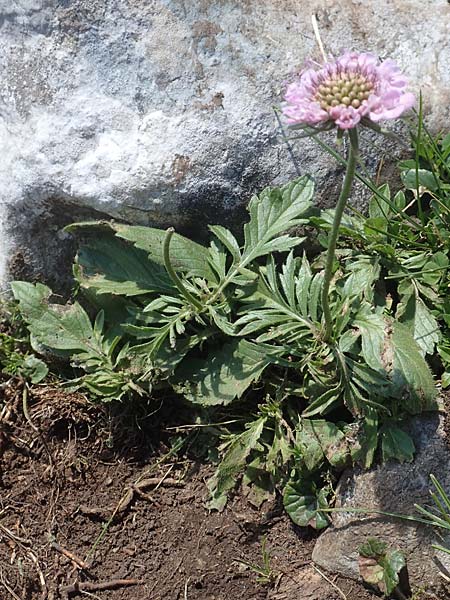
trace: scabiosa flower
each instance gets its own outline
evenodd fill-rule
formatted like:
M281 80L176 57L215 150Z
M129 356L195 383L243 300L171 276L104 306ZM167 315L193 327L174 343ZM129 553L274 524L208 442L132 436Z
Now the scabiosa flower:
M288 124L293 125L299 124L314 126L322 123L337 127L344 130L356 127L362 119L368 124L387 119L395 119L413 106L415 101L414 94L405 91L408 82L394 61L388 60L381 62L372 54L366 53L347 52L333 62L327 62L318 71L311 68L304 70L299 79L288 86L285 95L286 102L282 109Z

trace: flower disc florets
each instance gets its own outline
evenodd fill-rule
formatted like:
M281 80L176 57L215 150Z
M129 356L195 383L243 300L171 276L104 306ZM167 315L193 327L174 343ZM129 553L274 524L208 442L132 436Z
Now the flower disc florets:
M346 53L335 61L324 64L320 70L308 69L303 72L299 79L288 86L285 97L286 103L282 110L289 124L315 125L322 122L333 121L340 129L349 129L354 127L365 117L374 122L386 119L394 119L413 106L415 99L413 94L405 91L408 82L394 61L388 60L380 63L374 55L367 53Z

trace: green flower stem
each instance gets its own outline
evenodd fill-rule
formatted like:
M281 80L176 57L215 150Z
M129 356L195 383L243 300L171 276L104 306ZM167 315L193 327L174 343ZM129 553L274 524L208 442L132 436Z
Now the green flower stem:
M333 225L330 234L327 253L324 279L322 291L322 306L325 323L323 335L324 341L329 342L332 334L332 318L329 303L329 295L330 285L333 273L333 268L336 246L343 214L351 189L355 175L356 165L358 157L358 135L357 128L349 129L350 146L346 168L345 177L336 207Z
M173 227L166 230L166 235L164 239L163 250L164 265L171 279L176 287L189 303L199 310L204 310L201 302L197 299L186 289L181 280L176 273L170 261L170 257L169 252L171 239L175 231Z

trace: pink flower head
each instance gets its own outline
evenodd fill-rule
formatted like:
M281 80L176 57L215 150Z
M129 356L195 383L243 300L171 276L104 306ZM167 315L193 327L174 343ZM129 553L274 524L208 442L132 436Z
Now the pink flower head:
M364 117L373 122L396 118L415 104L414 94L405 91L408 82L394 61L388 60L381 62L372 54L347 52L333 62L325 63L319 70L305 69L299 79L288 86L285 95L286 102L282 110L289 124L315 125L326 122L333 121L340 130L354 128Z

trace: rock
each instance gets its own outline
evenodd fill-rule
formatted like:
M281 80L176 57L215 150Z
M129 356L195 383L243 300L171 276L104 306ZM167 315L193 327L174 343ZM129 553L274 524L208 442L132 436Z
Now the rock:
M445 0L429 2L425 20L421 0L381 0L375 4L359 0L304 1L296 0L192 0L188 2L177 0L0 0L0 67L3 73L0 94L0 165L1 281L11 276L28 278L39 277L56 284L69 269L71 238L60 230L65 223L82 218L111 217L134 223L176 227L199 236L209 222L242 223L243 205L252 193L271 183L285 182L298 171L315 173L323 201L332 204L343 172L311 139L295 145L295 166L279 136L272 106L280 101L284 81L310 57L320 59L310 24L311 13L316 11L325 45L336 54L346 48L367 49L397 60L412 78L413 89L423 89L431 124L437 127L448 122L450 49L446 29L450 7ZM374 171L389 147L381 140L382 151L364 146L369 168Z
M334 577L332 580L326 573L319 572L313 565L309 564L302 567L287 572L283 572L283 576L278 581L273 590L268 591L267 600L340 600L343 598L363 600L374 600L374 595L369 591L363 590L361 585L355 592L354 588L355 584L353 581L341 579L336 582Z
M335 590L311 565L306 565L297 571L290 572L288 577L282 577L275 591L269 593L270 600L321 600L333 598Z
M413 504L430 507L432 503L429 491L432 486L429 477L433 473L446 490L450 492L450 447L446 437L446 425L443 418L437 415L417 417L410 425L410 433L415 443L417 452L414 462L401 464L392 460L368 471L355 470L344 473L337 490L337 507L371 509L404 515L420 516ZM440 570L448 575L450 570L450 555L432 549L432 543L450 548L450 531L433 529L420 524L374 514L364 515L347 512L337 512L332 515L333 526L322 534L316 543L313 553L314 562L331 572L355 579L359 579L358 560L358 548L371 536L387 542L390 547L401 550L405 554L410 584L436 592L443 582Z

